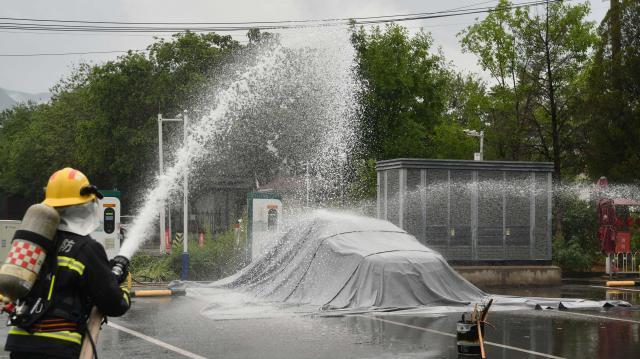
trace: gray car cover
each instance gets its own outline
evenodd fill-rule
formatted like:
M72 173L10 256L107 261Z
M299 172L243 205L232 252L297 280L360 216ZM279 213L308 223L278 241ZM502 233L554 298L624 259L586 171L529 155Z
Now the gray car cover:
M317 305L329 309L383 307L408 307L438 305L464 305L487 295L456 273L441 255L419 243L417 239L391 223L373 218L330 212L320 211L302 221L278 240L265 255L224 284L228 287L252 291L257 296L265 300Z
M424 246L414 237L387 221L338 212L317 211L298 219L291 228L272 244L267 253L234 275L212 283L172 282L170 288L188 287L188 295L206 300L210 303L201 310L203 314L212 318L225 318L255 314L249 308L256 305L255 311L262 311L267 303L275 303L281 310L289 304L306 308L323 308L322 313L350 313L368 311L384 312L402 310L408 313L412 311L436 313L471 310L470 304L486 302L490 296L459 275L440 254ZM590 308L614 305L629 305L619 301L594 301L571 298L545 298L490 295L494 300L494 310Z

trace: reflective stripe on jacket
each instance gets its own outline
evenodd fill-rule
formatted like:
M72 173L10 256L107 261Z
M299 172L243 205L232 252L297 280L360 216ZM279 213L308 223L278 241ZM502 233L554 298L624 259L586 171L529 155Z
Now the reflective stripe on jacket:
M8 334L11 335L17 335L30 336L51 338L70 342L81 345L82 339L82 335L77 332L65 331L43 332L38 332L30 333L22 329L14 327L11 327Z

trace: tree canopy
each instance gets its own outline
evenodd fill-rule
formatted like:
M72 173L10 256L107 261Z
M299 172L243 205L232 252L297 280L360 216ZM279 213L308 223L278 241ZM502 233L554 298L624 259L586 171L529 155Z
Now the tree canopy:
M97 65L82 64L69 77L62 80L53 88L53 97L51 103L40 105L22 105L0 113L0 169L0 189L6 193L23 195L34 202L42 197L42 187L51 173L65 165L80 168L102 188L119 188L129 204L135 191L145 186L145 175L154 171L157 155L157 116L159 112L174 117L193 100L193 96L213 77L213 71L240 45L230 37L213 34L196 34L188 32L175 35L171 41L159 40L150 46L148 56L138 52L130 52L116 60Z
M640 177L640 167L636 165L640 160L640 143L637 139L640 134L640 26L640 5L638 1L627 0L621 2L618 8L611 10L598 29L599 40L593 57L588 68L583 75L585 79L583 92L584 98L581 114L587 122L586 144L584 154L587 162L586 168L593 177L604 175L614 180L628 183L637 182Z
M447 75L442 55L432 53L433 40L430 35L422 32L409 37L408 30L397 25L390 25L383 29L376 27L369 33L363 28L353 30L352 41L357 52L358 72L363 81L364 86L361 96L362 112L361 116L362 142L365 154L379 160L400 157L431 157L428 144L430 136L440 121L446 104L445 93Z
M583 170L580 161L575 161L575 153L581 146L579 133L584 130L584 120L576 115L576 108L580 101L581 74L588 62L590 52L596 40L592 23L586 20L589 10L588 4L548 3L543 11L535 12L528 8L512 8L508 1L502 0L496 10L461 33L461 43L464 50L476 54L481 67L490 73L495 82L490 91L491 103L487 118L492 125L490 145L494 146L499 157L516 160L546 160L554 163L555 177L561 180L564 170L575 175Z

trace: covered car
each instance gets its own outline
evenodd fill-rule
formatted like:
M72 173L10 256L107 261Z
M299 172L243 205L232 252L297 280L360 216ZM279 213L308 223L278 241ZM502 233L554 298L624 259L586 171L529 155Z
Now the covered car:
M292 226L263 256L236 275L214 284L253 293L256 297L269 301L316 305L328 309L357 308L402 308L424 306L466 305L485 297L485 293L470 283L453 270L439 253L424 246L416 238L389 222L372 218L326 211L317 211Z

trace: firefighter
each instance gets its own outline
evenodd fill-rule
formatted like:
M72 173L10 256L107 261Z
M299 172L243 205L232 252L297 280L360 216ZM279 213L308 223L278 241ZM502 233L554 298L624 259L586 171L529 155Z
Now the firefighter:
M105 316L121 316L130 308L130 298L127 288L122 284L128 273L128 259L118 256L110 262L103 247L89 236L100 224L98 199L103 197L82 172L71 168L65 168L54 173L49 179L46 189L46 197L43 203L55 208L60 215L60 223L55 237L56 255L51 256L51 265L43 267L34 286L25 299L26 303L34 303L28 312L10 318L10 328L4 350L11 352L10 358L75 358L79 356L89 314L94 304ZM116 272L114 266L120 268Z

